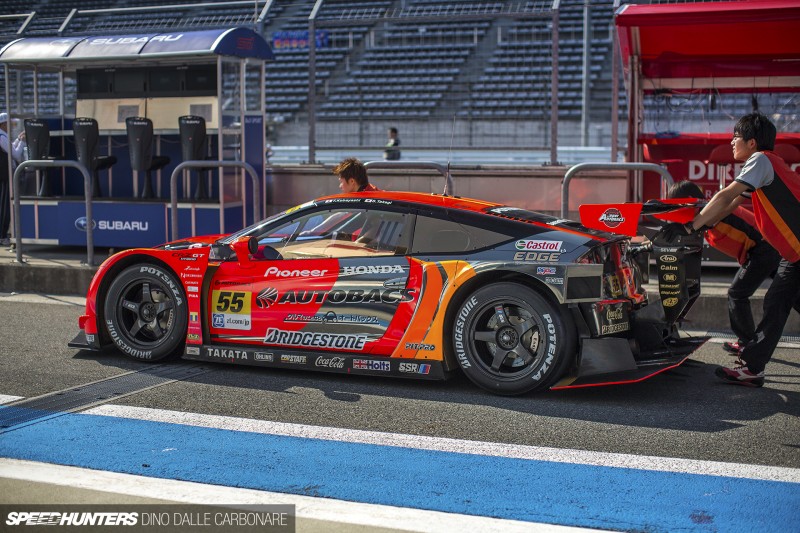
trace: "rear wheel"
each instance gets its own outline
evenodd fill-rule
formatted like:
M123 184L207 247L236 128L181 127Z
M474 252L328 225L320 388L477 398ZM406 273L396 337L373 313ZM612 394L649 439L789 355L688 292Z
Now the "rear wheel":
M169 270L155 264L142 264L127 268L118 275L110 285L105 302L105 323L110 337L121 351L132 358L153 361L158 361L176 353L185 338L188 319L186 298L179 282Z
M476 290L462 304L456 316L453 332L453 348L460 366L469 379L479 386L498 394L514 395L548 387L563 375L575 352L575 329L569 314L527 286L514 283L496 283Z

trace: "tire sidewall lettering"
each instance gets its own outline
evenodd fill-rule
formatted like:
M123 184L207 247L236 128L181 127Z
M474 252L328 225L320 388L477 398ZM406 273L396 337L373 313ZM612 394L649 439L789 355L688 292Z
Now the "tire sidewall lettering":
M147 273L155 276L165 283L171 290L175 299L176 306L183 306L183 299L180 287L175 282L170 276L157 267L149 266L141 266L139 269L139 273Z
M535 373L531 375L531 379L535 381L540 381L544 375L547 375L547 371L550 367L557 352L557 330L552 318L549 313L544 313L542 316L546 323L546 340L545 344L546 348L545 357L543 362L539 369Z
M115 326L112 320L106 318L106 324L109 334L113 341L120 350L127 355L139 359L148 359L152 358L152 350L139 350L128 345L117 331Z
M123 271L113 280L106 296L106 315L104 319L109 337L123 354L134 359L157 361L162 359L173 353L183 339L185 333L186 325L181 326L182 315L185 315L186 300L183 295L181 286L176 277L158 266L152 264L133 265ZM126 288L137 282L144 282L148 280L155 280L172 298L174 305L164 328L168 332L151 346L139 346L135 343L131 343L120 329L124 327L117 321L121 320L119 313L119 302Z
M571 359L575 355L568 334L572 327L569 315L564 316L560 308L534 289L514 282L500 282L486 285L476 290L462 302L453 318L450 338L454 356L459 366L469 379L479 386L492 392L507 395L516 395L547 388L564 374ZM489 340L485 334L494 330L499 336L501 327L490 318L494 307L500 304L525 311L537 325L536 337L526 338L525 348L534 358L517 367L502 365L497 369L492 369L493 359L501 348L498 340Z
M462 369L466 369L472 367L466 352L466 346L467 342L464 333L466 327L468 323L470 312L480 304L474 294L464 303L457 313L454 328L454 346L457 360Z

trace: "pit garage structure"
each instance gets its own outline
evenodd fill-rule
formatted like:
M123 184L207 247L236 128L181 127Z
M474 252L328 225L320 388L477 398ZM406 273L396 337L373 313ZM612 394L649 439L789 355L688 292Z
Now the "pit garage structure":
M21 197L20 223L22 243L86 245L86 231L93 231L94 245L121 248L155 245L176 238L200 234L228 233L246 226L266 211L264 104L265 62L273 58L269 44L257 33L246 27L163 33L20 38L0 49L0 61L5 71L5 95L15 134L33 122L49 132L49 146L34 159L76 160L76 139L72 130L76 118L89 118L97 121L100 155L116 157L117 163L99 173L99 185L92 201L93 221L87 221L83 177L73 168L39 169L33 191L13 191ZM46 83L57 83L61 97L57 116L39 114L39 88ZM171 173L176 170L184 172L177 206L178 232L171 231ZM147 134L130 134L126 120L134 117L145 118L139 123L152 125L152 145ZM151 164L148 170L130 156L132 149L145 153L144 162L159 160L163 165ZM179 117L192 117L194 127L180 135ZM142 196L147 181L152 190ZM42 182L51 189L43 194ZM187 151L189 143L201 144Z
M623 5L616 11L615 22L621 53L628 98L627 160L634 162L652 162L666 166L675 180L690 179L706 190L707 197L734 179L741 162L733 161L730 144L734 123L740 117L733 117L716 126L717 131L691 131L645 131L646 113L653 96L667 97L693 95L703 98L709 109L714 109L717 99L739 94L751 98L754 110L758 107L758 98L766 93L800 93L800 4L793 0L767 0L755 2L708 2L675 4ZM795 170L800 166L800 135L798 118L784 117L773 111L772 116L778 127L776 150ZM637 173L630 186L632 198L647 199L659 196L658 175L649 173ZM695 121L702 124L703 118L698 111Z

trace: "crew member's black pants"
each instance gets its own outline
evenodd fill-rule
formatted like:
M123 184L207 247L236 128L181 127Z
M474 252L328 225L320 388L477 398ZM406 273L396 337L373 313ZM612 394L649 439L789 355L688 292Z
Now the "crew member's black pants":
M757 373L763 371L767 363L770 359L779 341L786 323L795 301L800 294L800 261L791 264L785 260L781 260L774 279L765 296L764 303L764 315L756 330L756 340L746 345L741 353L741 359L746 362L748 369L752 372Z
M743 345L755 340L755 325L750 301L749 299L759 287L763 281L777 269L781 258L777 251L764 240L751 249L744 264L738 270L728 290L728 307L730 323L733 333L737 335L739 343Z

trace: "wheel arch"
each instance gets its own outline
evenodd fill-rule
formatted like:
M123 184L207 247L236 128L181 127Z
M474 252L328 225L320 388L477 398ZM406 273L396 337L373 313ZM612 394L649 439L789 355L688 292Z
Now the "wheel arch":
M518 283L535 291L555 306L564 308L564 313L568 312L565 306L559 300L557 293L548 285L533 277L517 271L507 270L492 270L476 274L459 287L454 294L446 311L444 322L442 345L444 349L444 357L447 370L461 369L456 359L452 339L447 333L453 329L458 310L469 295L480 287L492 283L509 282Z
M122 257L108 268L99 285L95 298L97 329L100 339L101 344L111 343L111 339L104 325L105 311L105 301L110 286L116 277L123 271L134 264L146 262L155 264L167 270L180 281L180 278L174 270L164 261L155 256L143 253L134 253ZM185 297L185 290L182 283L179 284L184 292Z

